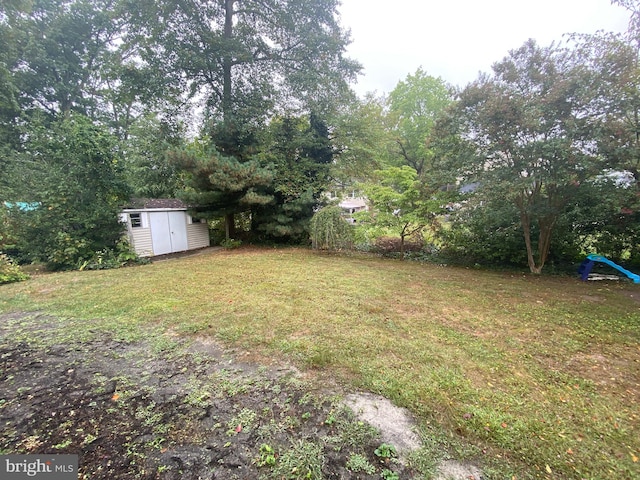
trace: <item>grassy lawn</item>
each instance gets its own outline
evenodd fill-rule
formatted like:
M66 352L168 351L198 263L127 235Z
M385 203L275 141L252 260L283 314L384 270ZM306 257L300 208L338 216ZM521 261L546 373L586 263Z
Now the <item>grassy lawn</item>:
M425 434L434 435L436 447L479 463L492 478L640 479L640 285L581 282L576 278L539 278L515 273L487 272L364 257L343 257L323 255L300 249L272 250L246 249L202 255L121 270L40 275L25 283L0 286L0 311L40 309L76 321L75 337L93 334L102 327L126 338L139 336L144 324L187 335L214 336L222 341L264 357L285 357L320 377L328 375L342 383L381 394L412 410L421 421Z

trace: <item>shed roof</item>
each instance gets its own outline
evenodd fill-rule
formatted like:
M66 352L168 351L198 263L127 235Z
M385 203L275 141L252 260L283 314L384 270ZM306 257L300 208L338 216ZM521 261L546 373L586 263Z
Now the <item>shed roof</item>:
M137 198L133 198L123 207L126 209L184 209L188 208L188 205L179 199L157 199Z

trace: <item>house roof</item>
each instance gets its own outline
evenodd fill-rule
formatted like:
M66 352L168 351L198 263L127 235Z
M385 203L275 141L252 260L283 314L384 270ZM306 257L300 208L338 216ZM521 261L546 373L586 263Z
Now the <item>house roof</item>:
M184 209L188 208L188 205L179 199L157 199L137 198L133 198L123 207L126 209Z
M341 201L339 204L340 207L349 209L350 208L363 208L367 206L366 200L363 198L352 198L354 199L349 199Z

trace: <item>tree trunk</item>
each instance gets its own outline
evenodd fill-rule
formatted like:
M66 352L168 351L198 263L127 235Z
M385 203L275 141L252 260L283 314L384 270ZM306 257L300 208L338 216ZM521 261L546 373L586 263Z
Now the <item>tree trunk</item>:
M553 227L555 223L554 218L545 218L539 221L539 231L538 252L538 264L541 271L548 257L550 246L552 237Z
M520 216L527 253L528 263L531 273L540 274L546 262L550 250L550 246L555 220L552 218L544 218L538 221L539 228L539 232L537 250L537 260L534 256L534 251L531 239L531 219L529 215L521 212Z
M232 239L235 237L235 220L234 215L235 214L232 213L225 215L225 237L227 240Z
M542 265L540 266L536 265L536 263L533 252L533 248L531 240L531 220L529 215L523 212L521 212L520 216L526 248L527 254L528 265L530 269L531 273L540 274L542 270Z
M222 113L224 124L231 120L232 98L232 58L229 54L225 54L222 61L223 75ZM225 0L225 15L224 36L227 46L233 36L233 26L234 6L235 0ZM226 239L232 239L235 235L235 221L233 212L225 215L225 231Z
M232 101L232 64L233 60L228 52L224 55L222 64L223 70L223 89L222 104L223 122L230 120ZM225 15L224 38L228 46L233 36L233 20L234 12L233 8L236 0L225 0Z
M404 260L405 242L405 238L407 235L407 225L409 224L405 224L402 229L400 236L401 236L400 250L401 256L401 260Z

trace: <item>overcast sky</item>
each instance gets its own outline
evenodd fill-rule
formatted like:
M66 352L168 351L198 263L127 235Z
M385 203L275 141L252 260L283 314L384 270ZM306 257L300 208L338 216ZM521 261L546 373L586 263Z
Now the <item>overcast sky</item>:
M430 75L441 78L450 84L462 87L477 78L479 72L490 72L492 64L504 58L510 50L517 49L529 38L534 38L542 46L548 46L554 41L561 41L565 33L593 33L598 30L613 31L625 31L628 21L628 13L620 7L611 5L609 0L342 0L341 19L343 27L350 29L353 41L348 50L349 56L363 63L364 72L354 89L360 94L375 90L380 94L390 92L400 80L413 73L421 66Z

